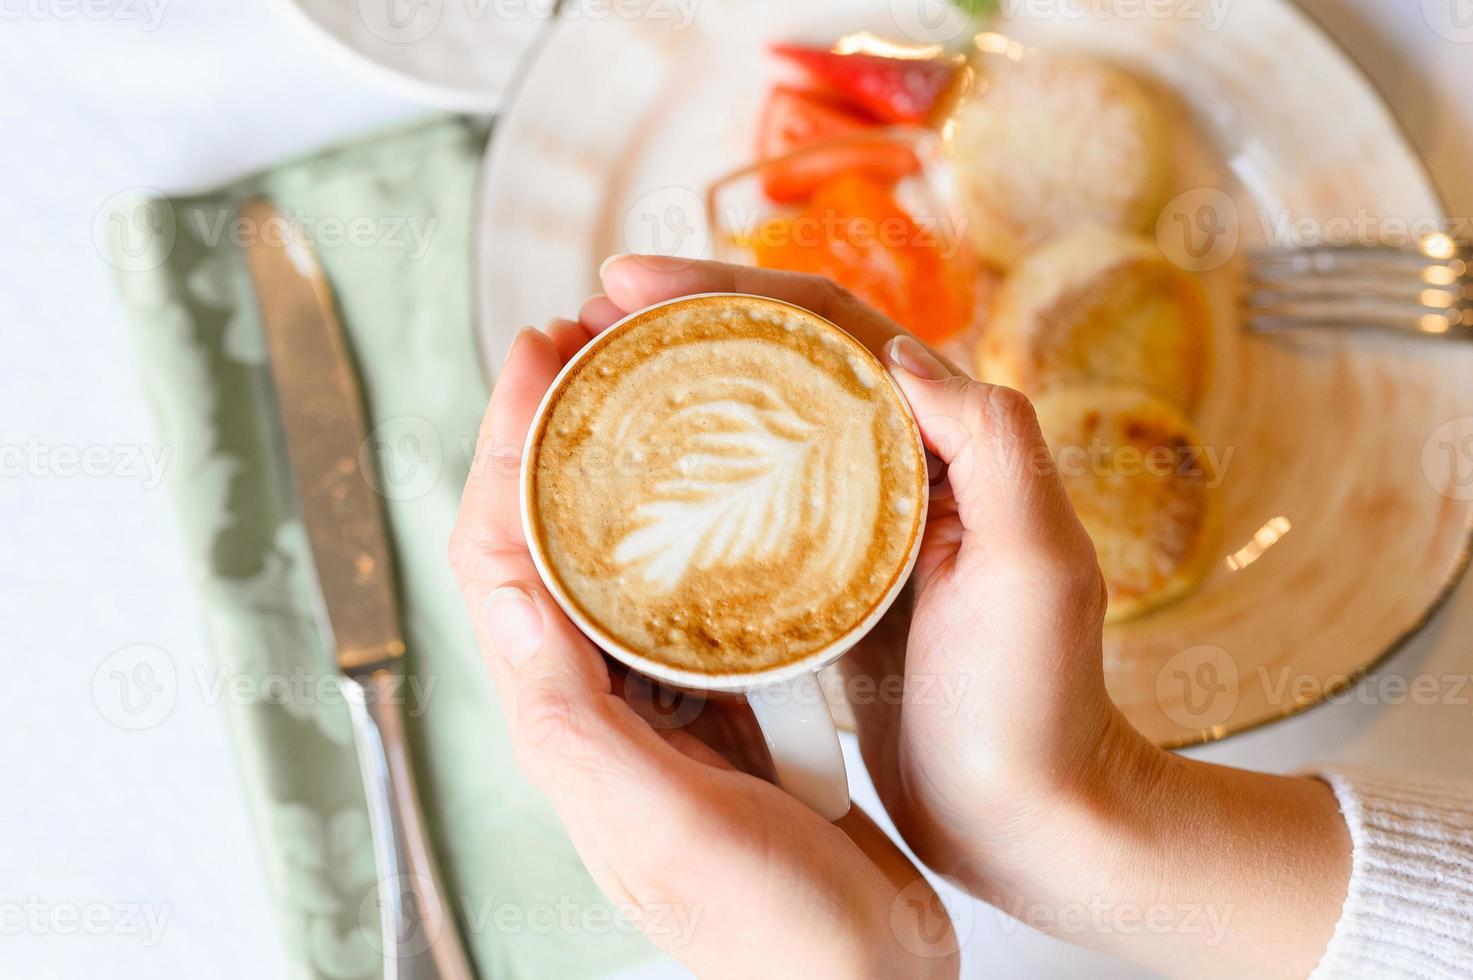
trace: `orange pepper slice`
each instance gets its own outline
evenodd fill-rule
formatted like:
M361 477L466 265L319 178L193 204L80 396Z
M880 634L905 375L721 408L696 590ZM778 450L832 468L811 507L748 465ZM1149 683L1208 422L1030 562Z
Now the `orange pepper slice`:
M852 171L835 176L819 186L806 206L797 215L768 217L759 227L751 244L758 267L826 275L928 342L939 342L972 324L975 307L975 268L963 243L947 243L937 229L921 226L898 202L892 184Z

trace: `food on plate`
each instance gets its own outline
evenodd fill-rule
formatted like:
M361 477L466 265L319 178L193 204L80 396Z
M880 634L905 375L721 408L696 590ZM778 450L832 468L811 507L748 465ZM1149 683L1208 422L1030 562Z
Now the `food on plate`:
M770 92L758 130L758 159L775 161L762 170L763 190L773 202L804 201L820 184L840 173L860 173L892 182L920 170L919 162L910 147L892 140L864 138L876 130L875 123L830 95L778 85ZM804 147L841 140L842 145L823 148L786 160L780 159Z
M1143 232L1154 224L1173 183L1171 156L1165 119L1145 87L1102 62L1030 53L1020 59L988 51L976 65L976 87L961 99L948 126L948 152L965 199L975 251L1003 273L975 351L979 377L1018 388L1033 397L1045 436L1058 458L1061 477L1097 551L1109 595L1108 623L1121 622L1181 596L1197 586L1215 557L1217 472L1190 417L1202 400L1211 354L1208 305L1200 279L1170 262Z
M930 341L940 341L970 325L975 314L974 275L969 263L957 253L966 243L947 240L939 228L920 225L902 205L890 183L859 172L842 172L820 184L805 207L795 214L773 215L761 223L751 244L758 267L826 275L917 334Z
M816 81L822 83L880 121L898 124L912 124L924 122L957 78L961 67L957 59L940 56L926 49L895 57L896 46L888 45L889 54L884 55L865 51L837 51L831 48L779 43L771 46L772 53L802 68Z
M1121 232L1092 228L1070 234L1026 257L1000 285L976 358L980 377L1037 395L1063 384L1103 382L1147 389L1189 414L1201 398L1209 358L1208 313L1199 279L1168 261L1152 240Z
M948 124L949 147L970 214L974 242L981 258L1006 269L1019 262L1028 251L1074 229L1093 225L1139 232L1153 225L1168 195L1170 174L1168 128L1161 112L1144 86L1125 74L1100 62L1074 57L1030 54L1020 59L986 51L975 62L976 79L972 89L960 99Z
M1219 479L1215 459L1188 418L1175 407L1138 389L1103 384L1057 388L1034 400L1040 426L1056 458L1060 476L1083 525L1094 542L1108 592L1107 623L1120 622L1179 597L1194 588L1209 569L1215 554L1217 520L1215 487Z
M854 172L893 182L918 171L921 167L912 149L884 134L889 125L916 125L926 120L940 100L961 75L961 61L926 50L884 45L887 54L775 43L772 52L803 70L806 85L776 84L769 93L759 126L757 152L759 160L776 161L763 170L763 188L769 199L780 204L804 201L819 185L838 173ZM779 159L798 150L832 142L841 143L787 160Z
M969 244L951 231L958 222L920 221L910 206L917 202L900 183L922 171L915 145L905 135L896 136L892 123L917 128L961 71L960 62L925 50L883 46L891 55L845 47L864 38L857 35L830 49L774 44L773 53L803 68L812 89L781 83L770 90L758 130L759 173L764 196L782 208L764 219L755 231L733 236L762 267L827 275L923 337L935 342L956 335L974 323L976 311L976 267Z

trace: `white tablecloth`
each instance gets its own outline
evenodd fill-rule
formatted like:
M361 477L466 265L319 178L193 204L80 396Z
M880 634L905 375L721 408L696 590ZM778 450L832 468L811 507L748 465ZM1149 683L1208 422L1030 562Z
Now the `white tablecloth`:
M420 109L346 76L278 24L263 6L214 0L82 3L66 0L0 0L0 453L0 609L7 684L0 730L5 759L0 797L0 972L9 977L202 977L250 980L283 975L277 933L221 714L199 691L182 690L166 723L139 732L118 728L96 705L93 676L109 655L137 643L163 648L184 673L207 664L205 644L165 495L150 467L152 436L105 265L94 244L95 217L114 194L143 186L174 191L209 185L349 133L413 115ZM1306 0L1306 6L1341 39L1392 101L1456 215L1473 215L1473 47L1435 34L1415 2ZM1473 706L1393 704L1356 698L1195 753L1218 761L1278 771L1333 758L1473 777ZM1139 973L1028 932L984 907L968 905L958 915L969 938L967 976L1133 977ZM1423 634L1383 669L1383 673L1465 675L1473 669L1473 588L1470 580ZM140 16L87 16L101 8Z

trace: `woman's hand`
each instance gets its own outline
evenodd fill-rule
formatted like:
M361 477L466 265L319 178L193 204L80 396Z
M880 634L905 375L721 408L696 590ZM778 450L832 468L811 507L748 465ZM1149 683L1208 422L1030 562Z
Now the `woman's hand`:
M871 774L905 838L929 865L988 895L1016 888L1027 868L1011 867L1017 828L1037 819L1035 807L1078 794L1133 736L1105 694L1100 648L1105 592L1091 543L1075 516L1056 475L1028 401L1015 391L966 380L885 317L825 279L718 264L627 255L606 262L601 277L607 294L586 304L581 319L594 332L643 306L695 292L752 292L796 303L834 321L890 365L918 417L927 447L944 464L946 479L934 486L927 529L907 600L843 664L847 670L883 678L905 674L910 689L903 707L892 699L852 697Z
M914 866L857 809L835 826L749 771L767 765L744 706L709 703L693 724L673 731L652 728L624 695L648 686L627 683L564 615L541 583L526 547L518 507L520 453L537 405L563 363L590 338L587 326L558 320L544 333L524 330L513 346L485 417L451 548L452 561L503 705L521 768L554 805L585 864L612 902L641 911L640 926L657 945L703 977L781 976L802 977L955 977L956 943L939 902Z
M1018 392L966 379L887 319L823 279L699 262L628 256L607 262L601 274L607 295L585 305L582 321L594 330L651 303L695 292L747 291L793 302L837 322L891 366L945 475L934 485L928 527L909 596L842 665L870 683L850 686L866 762L886 808L919 858L979 896L1038 928L1172 972L1196 975L1306 975L1324 948L1343 900L1349 868L1347 835L1329 788L1314 780L1268 776L1194 763L1158 750L1130 727L1107 696L1103 675L1102 638L1105 591L1091 543L1067 499L1029 403ZM900 674L905 678L905 699L864 697Z

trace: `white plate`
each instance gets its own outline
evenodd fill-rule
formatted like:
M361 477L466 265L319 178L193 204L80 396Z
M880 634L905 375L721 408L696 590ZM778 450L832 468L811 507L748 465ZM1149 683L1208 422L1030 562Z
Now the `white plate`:
M644 0L652 16L641 19L566 19L555 25L502 118L489 150L481 207L481 283L479 307L486 362L493 372L517 328L574 312L592 286L599 261L612 252L644 249L708 255L702 198L711 180L750 160L759 108L778 67L763 49L772 39L828 39L862 29L901 40L956 42L956 26L941 14L946 0L839 0L811 6L783 0L701 0L687 28L679 0ZM1183 3L1181 19L1098 16L1105 4L1044 4L1040 9L1066 11L1055 19L1014 17L999 28L1026 43L1100 53L1159 78L1182 96L1229 164L1248 205L1324 218L1338 214L1439 215L1443 212L1424 169L1376 92L1340 49L1287 0L1229 5L1219 24L1206 3ZM1121 10L1157 9L1141 5L1121 0Z
M1473 347L1320 336L1274 342L1227 331L1201 423L1210 443L1236 452L1222 488L1225 527L1220 562L1201 589L1184 601L1108 632L1105 655L1112 693L1136 725L1164 745L1207 740L1293 713L1341 688L1418 628L1464 567L1472 504L1445 449L1473 425ZM703 0L688 31L670 19L559 23L531 67L491 146L482 200L480 329L488 372L495 372L516 329L574 313L596 284L596 267L609 253L645 250L709 256L702 197L711 181L749 160L760 103L776 68L762 49L775 38L826 41L861 28L902 40L956 40L927 27L936 9L897 0L839 0L821 5L778 0ZM1182 3L1173 18L1141 17L1158 6L1121 2L1118 16L1101 16L1104 4L1042 5L1068 14L1056 20L1013 17L998 28L1028 45L1095 52L1161 81L1183 102L1185 204L1237 208L1244 246L1272 239L1282 214L1309 221L1442 218L1443 211L1420 162L1381 100L1343 52L1286 0L1228 4L1221 23L1210 21L1212 4ZM1208 285L1223 310L1230 265ZM1214 163L1190 147L1212 145Z
M273 5L286 22L299 29L330 58L369 81L410 100L454 111L489 113L500 110L521 63L547 25L553 0L273 0Z

